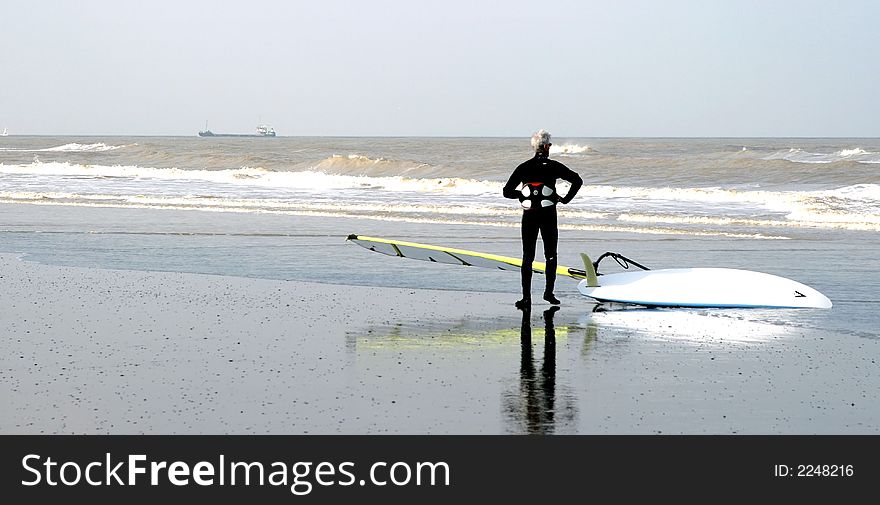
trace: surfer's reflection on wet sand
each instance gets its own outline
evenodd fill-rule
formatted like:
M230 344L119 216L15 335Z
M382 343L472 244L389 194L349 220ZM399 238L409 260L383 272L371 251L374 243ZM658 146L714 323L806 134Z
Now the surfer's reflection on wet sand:
M508 419L513 424L508 430L519 433L538 434L551 434L555 432L558 424L571 424L576 414L569 401L563 409L557 408L556 387L556 339L553 318L559 307L555 306L543 312L544 328L544 347L543 358L540 370L536 372L533 351L530 311L524 311L521 326L521 357L518 394L510 394L505 401ZM559 412L563 419L556 418Z

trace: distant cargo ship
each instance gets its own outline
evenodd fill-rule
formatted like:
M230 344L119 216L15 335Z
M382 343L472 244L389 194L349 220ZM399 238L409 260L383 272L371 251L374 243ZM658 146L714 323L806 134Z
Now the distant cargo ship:
M250 134L226 133L215 133L209 130L206 123L205 130L197 132L200 137L275 137L276 135L275 129L263 124L257 126L256 133Z

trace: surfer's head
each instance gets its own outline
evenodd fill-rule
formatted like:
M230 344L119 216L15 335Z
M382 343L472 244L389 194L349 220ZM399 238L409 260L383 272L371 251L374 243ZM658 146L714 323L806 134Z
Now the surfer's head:
M540 129L533 134L531 138L531 145L535 151L535 152L539 153L548 151L551 144L551 134L547 131L543 129Z

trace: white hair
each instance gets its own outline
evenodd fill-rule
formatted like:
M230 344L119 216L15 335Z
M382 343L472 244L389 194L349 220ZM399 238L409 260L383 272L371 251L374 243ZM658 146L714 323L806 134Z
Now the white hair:
M540 129L533 134L531 138L531 145L536 152L540 151L546 146L550 144L551 134L547 131L543 129Z

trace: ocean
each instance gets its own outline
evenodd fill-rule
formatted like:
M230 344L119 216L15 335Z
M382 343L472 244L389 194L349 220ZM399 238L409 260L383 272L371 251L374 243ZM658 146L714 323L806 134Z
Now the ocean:
M519 204L501 196L501 188L515 166L531 156L528 138L365 138L291 137L261 138L15 136L0 139L0 252L14 252L27 259L52 264L138 270L161 270L330 283L505 292L518 295L518 275L422 264L374 255L344 242L351 233L454 246L512 256L519 256ZM880 200L880 139L747 139L566 138L555 138L550 155L581 174L585 184L573 202L560 208L560 261L579 267L579 253L619 252L652 268L709 266L752 269L789 277L819 289L836 303L831 311L746 312L747 317L789 324L806 324L871 338L879 336L878 323ZM572 303L585 303L560 280L560 293Z
M389 221L504 227L516 225L520 210L498 194L511 169L529 155L527 140L498 138L318 138L222 139L143 137L12 137L0 140L0 202L126 208L195 210L219 212L378 218ZM880 232L880 139L560 139L550 153L583 176L586 184L576 200L564 209L562 230L615 231L669 235L714 236L766 240L822 236L830 231Z

